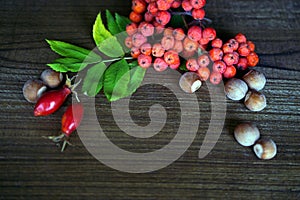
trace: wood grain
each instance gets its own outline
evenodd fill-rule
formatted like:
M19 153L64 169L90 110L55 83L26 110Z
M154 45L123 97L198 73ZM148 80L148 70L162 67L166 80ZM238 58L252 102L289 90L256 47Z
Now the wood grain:
M201 114L201 122L196 139L184 155L171 165L158 171L144 174L131 174L117 171L106 166L94 158L85 148L76 134L72 138L72 142L75 146L68 148L63 154L50 142L41 136L57 134L60 127L60 118L64 109L49 117L35 118L32 114L33 106L24 100L21 88L26 80L38 77L42 70L46 68L45 63L50 62L57 57L47 45L44 38L62 40L89 48L93 48L91 28L97 13L106 9L126 15L130 12L130 1L60 0L43 1L29 0L2 0L0 11L0 110L1 114L0 119L0 199L300 199L300 137L299 133L300 113L299 89L300 79L299 65L300 61L300 3L296 0L245 0L209 0L206 7L207 16L213 20L213 24L222 38L228 38L239 32L243 32L256 44L261 60L258 69L267 75L268 81L264 92L268 99L268 107L261 113L251 113L240 103L227 100L227 116L222 134L214 149L203 159L198 159L198 152L208 126L210 117L210 100L205 89L197 93ZM170 117L163 133L147 140L134 140L126 136L116 127L112 117L110 105L101 93L97 98L97 116L104 125L105 132L114 143L127 150L135 152L146 152L161 148L173 137L180 120L180 109L176 100L170 91L161 90L158 86L138 91L135 97L135 105L129 108L135 122L146 125L149 121L147 114L150 105L143 105L143 100L155 97L154 102L166 105L166 100L169 107L168 113ZM243 121L251 121L257 124L263 136L272 138L278 144L278 155L270 161L261 161L256 158L251 149L239 146L234 140L232 133L235 125ZM70 98L64 107L70 102ZM158 94L153 96L154 91Z

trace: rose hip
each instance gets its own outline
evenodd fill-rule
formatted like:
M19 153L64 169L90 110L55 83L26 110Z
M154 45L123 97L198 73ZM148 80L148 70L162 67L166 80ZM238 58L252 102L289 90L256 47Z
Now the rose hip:
M83 117L84 111L82 104L78 103L69 105L62 117L61 126L61 131L68 137L78 128L81 122Z

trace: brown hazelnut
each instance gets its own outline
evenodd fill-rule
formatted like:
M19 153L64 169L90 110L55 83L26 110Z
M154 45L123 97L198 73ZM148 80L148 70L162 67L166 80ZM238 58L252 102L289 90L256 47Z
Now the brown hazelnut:
M266 99L265 95L260 92L254 90L250 90L247 94L245 98L245 99L244 103L246 107L250 110L255 112L263 110L266 106L267 105L266 100Z
M242 123L237 126L234 131L234 136L238 143L242 145L243 146L251 146L259 139L260 135L260 133L258 129L254 124L250 123Z
M277 153L277 147L275 143L272 139L260 139L260 140L256 142L256 143L253 147L254 152L258 158L263 159L272 159Z
M225 84L225 88L224 88L226 96L230 99L233 100L238 101L244 98L248 90L248 87L246 83L242 80L236 78L232 78Z
M201 87L202 83L199 76L196 73L192 72L186 72L180 77L179 84L182 90L187 93L193 93L199 89Z
M41 75L41 78L45 84L46 85L51 88L53 88L58 87L61 83L62 79L63 81L63 77L62 73L54 71L55 70L49 69L47 69L43 71Z
M28 102L35 103L43 93L44 92L45 92L47 88L41 80L29 80L24 84L23 89L23 95Z
M243 80L248 84L248 87L254 90L258 91L263 89L266 83L266 79L265 75L261 72L254 70L250 70L248 73L243 76Z

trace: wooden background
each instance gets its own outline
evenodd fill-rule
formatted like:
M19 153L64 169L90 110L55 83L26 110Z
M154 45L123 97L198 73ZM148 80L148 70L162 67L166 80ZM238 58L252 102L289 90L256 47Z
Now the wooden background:
M233 199L300 199L300 135L299 131L300 113L299 87L300 83L300 2L296 0L234 0L230 1L220 0L208 0L206 8L207 16L213 20L213 24L222 38L227 38L239 32L245 33L257 46L257 51L261 59L259 70L266 74L268 82L264 91L268 99L268 107L261 113L251 113L240 103L228 101L228 110L225 124L221 137L212 152L203 159L198 159L197 154L206 130L210 112L203 102L210 102L203 91L197 94L200 100L201 115L204 125L199 128L197 138L187 152L171 165L158 171L144 174L132 174L120 172L105 166L88 153L76 133L72 138L74 147L69 148L63 153L51 142L41 136L57 134L60 128L60 118L64 109L48 117L35 118L32 113L33 105L26 102L22 95L22 86L26 80L38 77L42 70L46 68L45 64L58 57L48 48L44 38L67 41L88 48L94 47L91 35L91 28L98 11L107 9L128 16L131 2L118 0L99 1L91 0L0 0L0 112L0 199ZM261 130L263 137L271 137L278 144L278 155L270 161L262 161L256 158L251 149L242 147L235 142L232 133L234 126L240 122L246 120L256 123ZM123 136L112 121L109 103L104 98L102 94L97 99L98 118L102 120L108 134L116 144L130 151L150 151L162 146L172 137L172 126L165 128L166 133L143 144L138 144ZM166 102L165 91L157 87L138 91L136 95L137 106L131 106L132 114L137 123L147 123L147 109L142 105L138 98L147 98L154 92L158 92L156 103ZM168 122L177 124L178 119L178 105L170 93L166 104L174 108L169 110L171 118ZM70 103L70 98L63 107Z

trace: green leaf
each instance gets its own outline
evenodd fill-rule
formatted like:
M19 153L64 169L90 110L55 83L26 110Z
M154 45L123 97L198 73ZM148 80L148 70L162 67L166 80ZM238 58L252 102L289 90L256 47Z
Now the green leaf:
M54 70L55 71L64 73L69 71L67 66L63 65L65 64L55 63L50 63L52 64L47 64L47 66L48 66Z
M48 66L54 70L56 71L63 72L77 72L85 68L88 64L86 63L71 63L65 62L67 63L60 62L57 60L56 60L52 63L46 65ZM60 58L63 59L67 59L65 58Z
M93 97L97 95L99 93L103 86L103 81L104 73L107 67L103 62L102 62L95 65L88 70L86 76L85 76L82 88L82 92L87 95L91 97Z
M130 82L129 82L127 91L126 96L129 96L133 94L138 88L141 84L144 78L146 71L147 70L139 66L136 66L130 70Z
M58 54L62 56L71 58L75 58L82 61L89 55L91 51L65 42L53 40L46 40L50 46L51 49ZM93 57L95 53L93 53L92 51Z
M114 101L119 99L123 97L126 95L128 84L130 80L130 73L128 73L129 69L129 64L123 59L113 64L105 71L104 80L104 92L106 96L109 101ZM115 89L116 84L123 86L116 89Z
M179 70L186 72L189 71L186 67L186 63L185 65L186 62L180 62L183 63L179 66Z
M93 37L95 42L97 46L101 43L108 38L112 36L112 35L105 27L102 21L101 14L100 12L97 16L96 20L93 27Z
M183 20L184 16L180 15L172 15L171 19L169 23L169 26L175 28L180 28L185 27L184 18Z
M124 55L124 51L123 51L122 47L116 38L117 37L111 36L113 37L108 38L101 43L98 47L101 52L110 57L114 57L114 58L123 56Z
M122 31L126 31L126 26L132 22L126 17L120 15L116 13L115 14L116 22L118 25L120 30Z
M107 24L109 31L114 35L115 35L121 32L121 31L117 23L116 22L116 21L109 10L106 10L106 14Z

